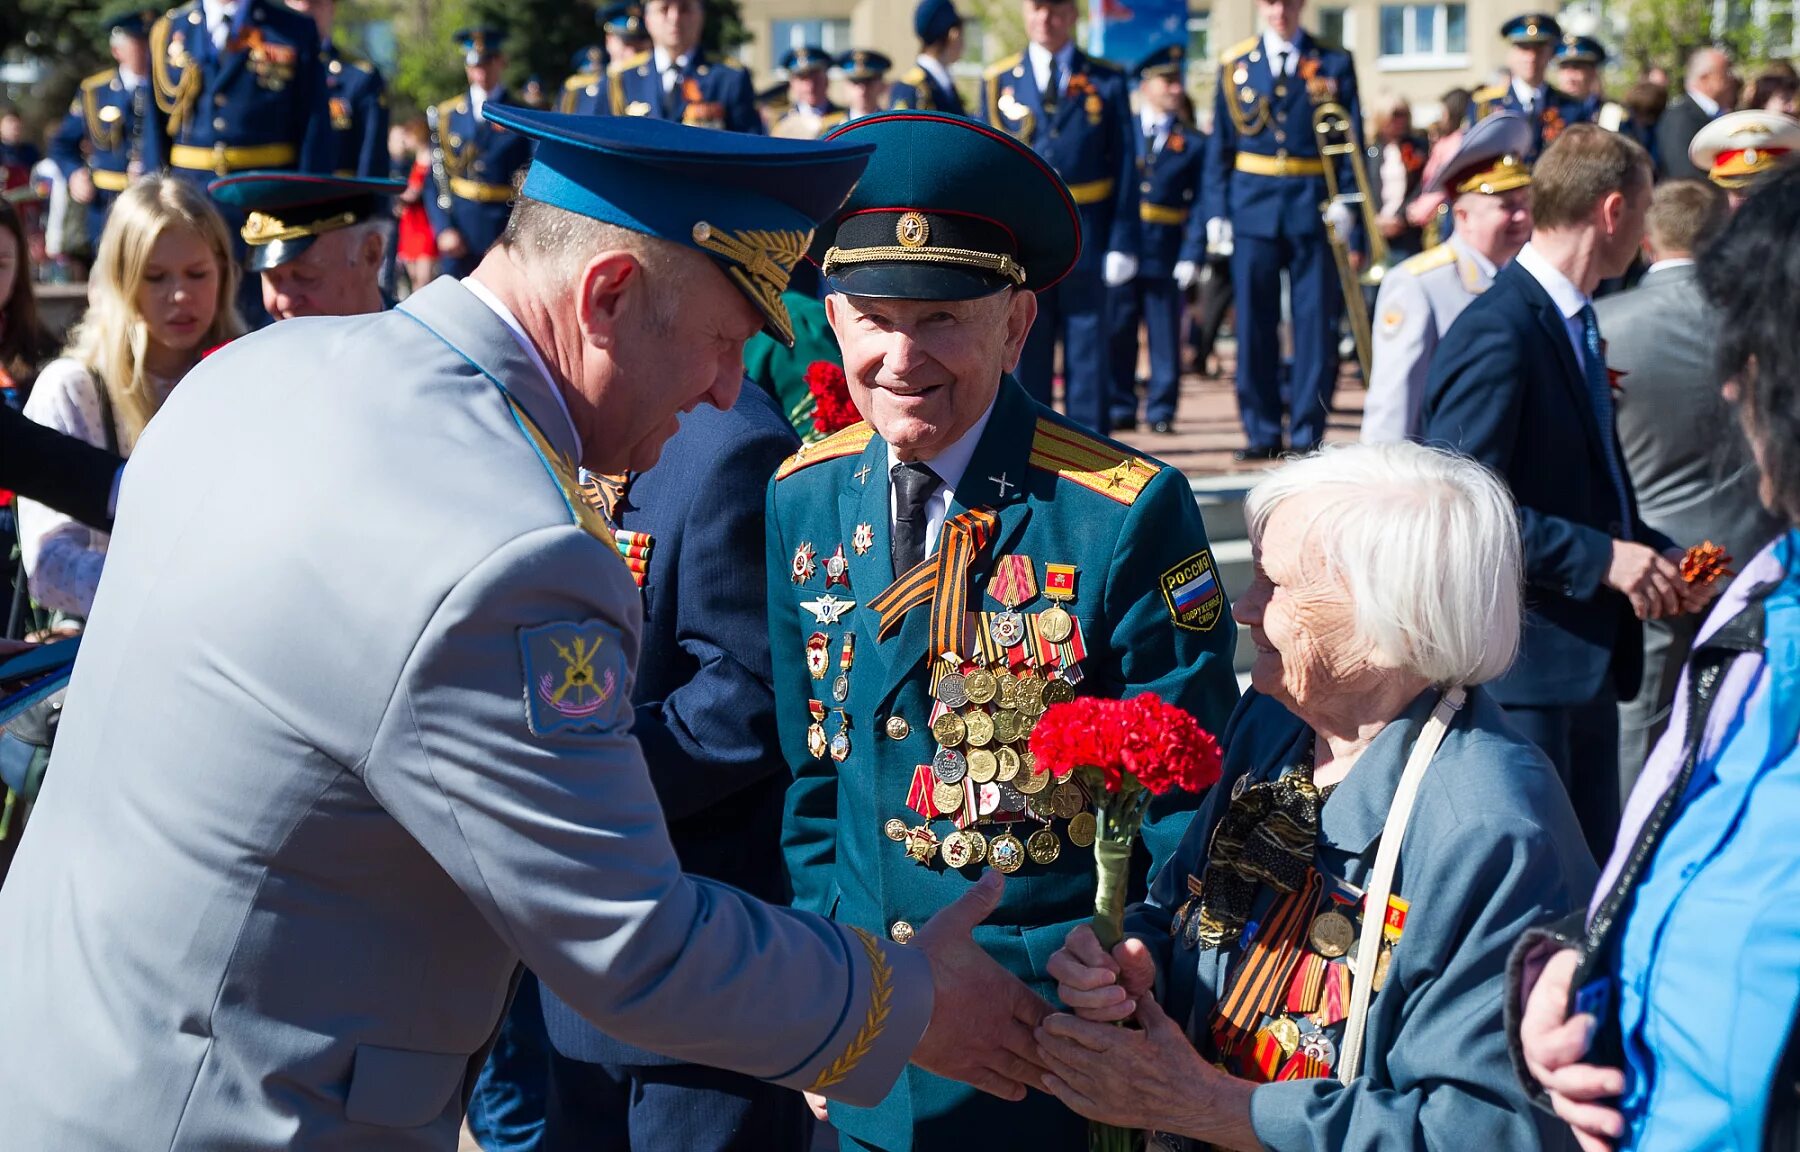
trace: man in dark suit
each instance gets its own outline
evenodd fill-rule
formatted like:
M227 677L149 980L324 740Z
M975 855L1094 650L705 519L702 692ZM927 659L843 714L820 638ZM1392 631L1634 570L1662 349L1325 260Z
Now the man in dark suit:
M63 512L91 526L110 530L117 477L125 462L120 457L33 421L18 411L0 403L0 489L10 490Z
M1641 520L1614 426L1613 398L1591 295L1602 279L1622 274L1638 247L1651 194L1651 163L1637 143L1591 124L1567 129L1540 158L1533 172L1535 229L1532 240L1448 329L1428 377L1422 440L1451 447L1486 464L1509 482L1519 510L1524 549L1528 615L1518 658L1511 671L1490 686L1516 725L1542 747L1562 775L1596 856L1605 857L1619 817L1617 700L1636 694L1642 653L1641 621L1698 610L1711 595L1680 580L1675 545Z
M1697 282L1693 255L1723 228L1728 216L1724 194L1706 183L1679 180L1657 187L1647 218L1645 250L1650 267L1636 288L1601 300L1594 308L1605 335L1608 371L1618 380L1617 421L1625 465L1640 500L1640 513L1646 524L1678 541L1714 540L1742 562L1780 531L1783 523L1761 504L1756 464L1718 385L1715 368L1718 323ZM1627 793L1667 723L1681 669L1702 619L1695 614L1645 621L1643 678L1636 698L1619 706L1621 788Z
M1688 145L1702 127L1734 104L1739 82L1728 54L1718 47L1703 47L1690 54L1686 65L1683 96L1672 102L1657 123L1658 163L1657 176L1661 179L1705 180L1707 174L1695 166L1689 158Z
M763 493L778 464L800 445L775 402L762 389L746 385L731 411L702 407L686 415L655 466L642 474L590 478L589 491L615 527L619 548L644 592L644 637L634 694L634 735L643 747L674 846L685 871L720 879L774 902L789 898L779 843L788 768L779 751L772 690L764 578ZM800 1094L735 1073L681 1063L605 1036L527 974L470 1106L471 1129L488 1149L613 1150L679 1148L689 1152L800 1152L811 1126Z

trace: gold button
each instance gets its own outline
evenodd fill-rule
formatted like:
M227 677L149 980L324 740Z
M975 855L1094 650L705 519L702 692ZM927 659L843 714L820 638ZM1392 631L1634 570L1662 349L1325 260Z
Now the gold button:
M1278 149L1276 153L1276 158L1279 160L1283 160L1287 159L1288 154L1285 149Z
M911 727L909 723L903 716L893 715L887 719L885 727L886 733L891 740L905 740L911 733Z
M1282 130L1278 129L1273 133L1278 143L1284 143L1286 138L1286 133Z
M223 94L218 94L215 98L215 106L222 108L228 105L228 97Z
M215 131L224 132L228 127L228 122L226 118L222 117L216 117L213 123Z
M908 921L900 920L893 923L890 932L890 936L896 943L904 945L909 943L915 935L914 927Z

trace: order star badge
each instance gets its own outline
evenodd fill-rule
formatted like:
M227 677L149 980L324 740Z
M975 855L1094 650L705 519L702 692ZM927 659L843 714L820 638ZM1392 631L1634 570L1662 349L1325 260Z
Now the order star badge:
M830 593L821 597L801 602L801 606L813 615L817 623L828 626L836 623L844 613L855 606L856 601L842 598Z
M805 584L817 573L817 551L810 542L802 542L795 551L791 567L791 574L794 584Z
M852 545L857 555L865 555L872 547L874 543L872 525L862 522L855 527L852 539Z

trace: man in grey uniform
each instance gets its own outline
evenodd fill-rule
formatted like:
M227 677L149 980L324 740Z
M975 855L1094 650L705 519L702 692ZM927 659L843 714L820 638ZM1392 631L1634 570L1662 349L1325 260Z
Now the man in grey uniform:
M1390 442L1419 439L1426 378L1439 340L1468 303L1487 289L1498 269L1508 263L1531 237L1530 172L1523 158L1531 143L1531 124L1517 112L1499 110L1469 128L1459 149L1422 189L1423 193L1442 192L1450 197L1454 230L1448 240L1397 265L1384 276L1375 311L1373 360L1361 431L1364 442Z
M779 295L815 224L842 203L869 150L713 133L650 120L574 117L489 106L488 117L540 142L506 235L469 280L442 279L386 314L287 321L223 349L188 377L138 446L46 788L0 906L0 1102L10 1148L72 1150L454 1149L465 1099L524 962L567 1003L613 1036L671 1055L866 1105L882 1098L908 1059L1016 1100L1036 1078L1030 1030L1046 1007L971 944L966 932L1001 895L991 881L902 947L681 874L630 721L641 599L611 534L581 497L575 464L608 473L650 467L682 410L736 399L744 340L761 326L789 335Z

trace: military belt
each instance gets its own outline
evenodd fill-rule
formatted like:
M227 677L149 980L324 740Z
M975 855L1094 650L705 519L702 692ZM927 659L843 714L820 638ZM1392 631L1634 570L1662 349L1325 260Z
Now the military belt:
M93 168L89 172L94 188L111 193L123 192L130 184L130 177L127 172Z
M172 146L170 153L171 166L185 170L211 172L222 177L236 171L293 166L297 158L297 151L293 145L284 143L236 147L220 143L209 147L178 144Z
M1069 185L1071 195L1077 205L1090 205L1104 202L1113 196L1115 180L1110 178L1085 183Z
M1269 156L1239 152L1235 159L1235 170L1261 176L1287 177L1323 176L1325 171L1322 160L1316 157Z
M513 187L509 184L492 184L462 178L452 177L449 181L450 190L455 197L465 200L489 203L505 203L513 197Z
M1140 204L1140 217L1142 222L1161 225L1180 226L1186 223L1190 214L1188 209L1153 204L1145 202Z

